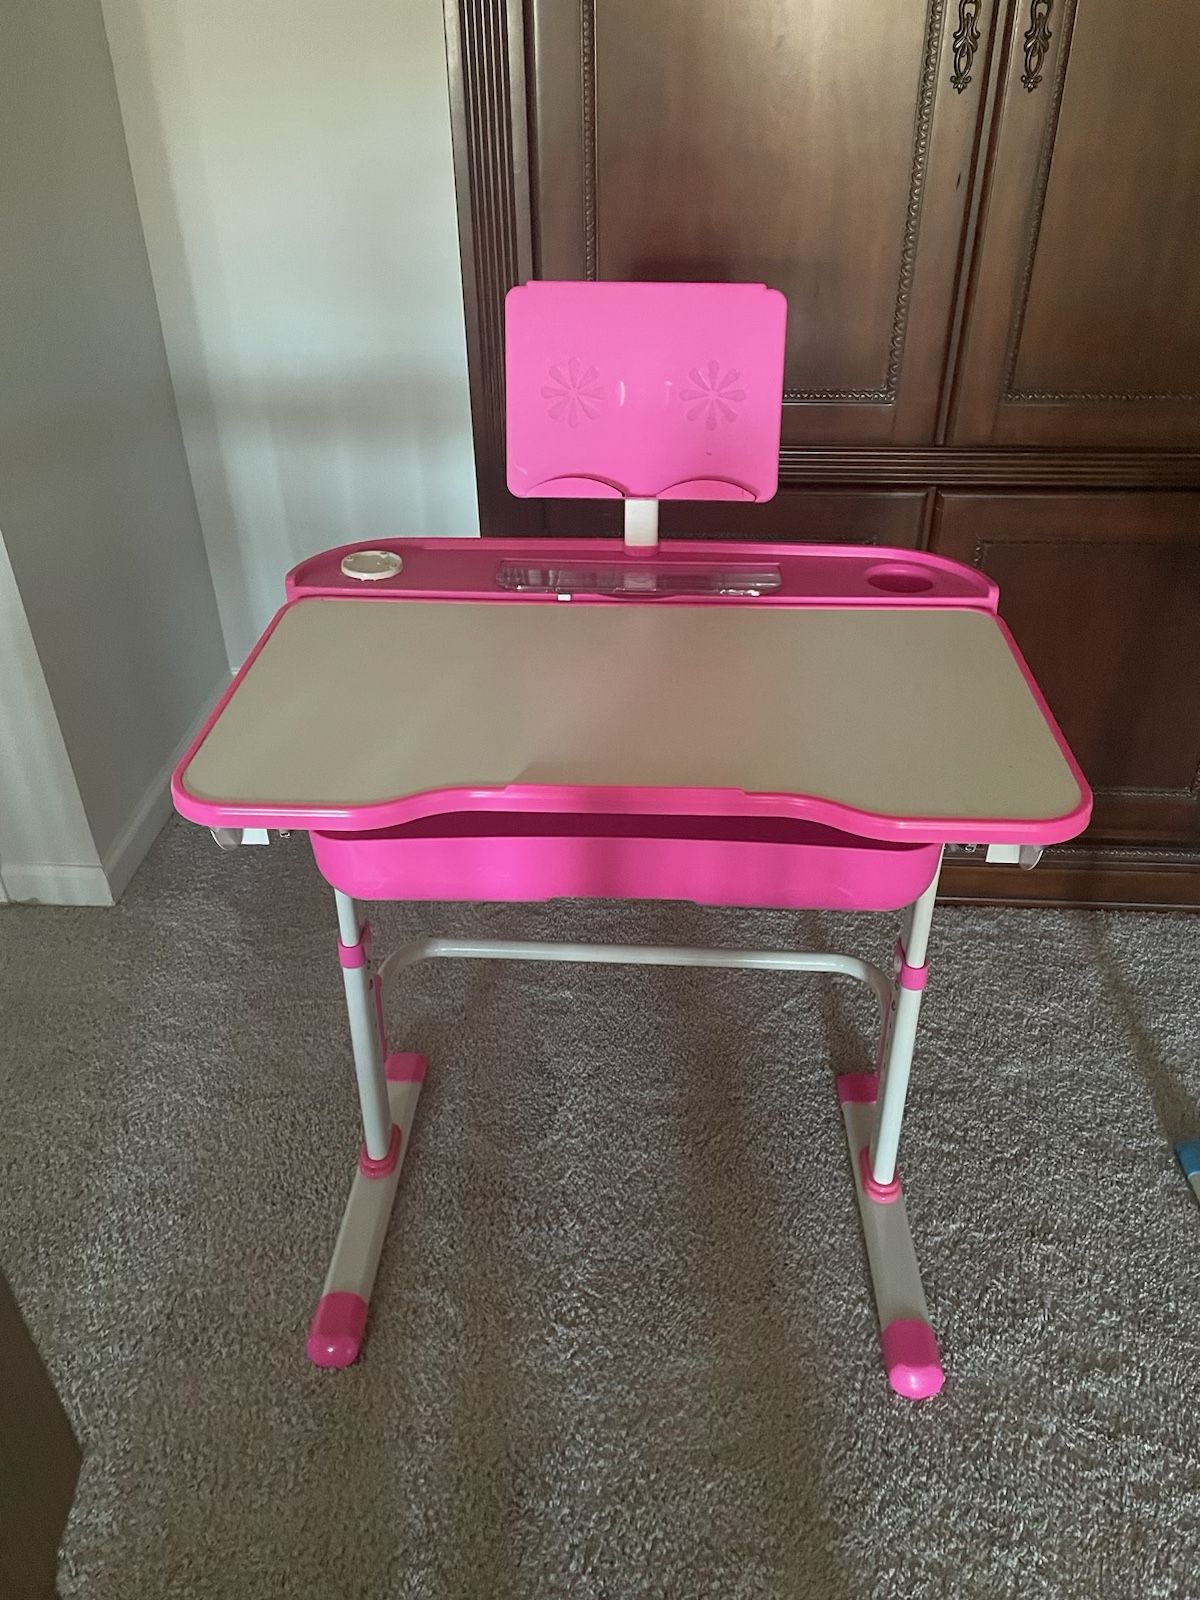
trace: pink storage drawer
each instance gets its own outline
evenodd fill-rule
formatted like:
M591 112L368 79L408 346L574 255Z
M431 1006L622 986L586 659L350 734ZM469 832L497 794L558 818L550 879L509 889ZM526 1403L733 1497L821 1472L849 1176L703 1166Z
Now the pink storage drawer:
M789 819L648 815L577 815L475 811L445 814L374 832L311 832L318 869L336 889L361 900L541 901L559 897L685 900L704 905L814 909L894 910L915 900L934 877L940 846L866 840L817 824Z

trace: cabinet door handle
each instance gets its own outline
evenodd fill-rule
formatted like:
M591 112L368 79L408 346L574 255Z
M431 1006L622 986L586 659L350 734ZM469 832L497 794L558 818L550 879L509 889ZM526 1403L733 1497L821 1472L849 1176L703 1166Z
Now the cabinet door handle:
M961 94L972 81L972 66L980 41L978 21L982 0L958 0L958 18L957 27L952 39L953 69L950 80L957 93Z
M1029 27L1024 36L1024 71L1020 81L1027 92L1032 93L1042 81L1042 69L1052 38L1049 23L1054 0L1031 0L1029 11Z

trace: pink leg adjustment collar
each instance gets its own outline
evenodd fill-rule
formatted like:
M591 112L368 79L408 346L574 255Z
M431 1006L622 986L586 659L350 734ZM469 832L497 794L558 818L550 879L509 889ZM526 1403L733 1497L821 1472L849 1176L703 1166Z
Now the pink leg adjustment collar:
M860 1148L859 1161L860 1178L863 1190L871 1200L885 1204L894 1202L900 1196L901 1188L899 1177L895 1175L889 1184L880 1184L874 1178L871 1171L870 1150L868 1144Z
M371 931L369 922L363 922L358 939L354 944L346 945L339 938L338 943L339 961L343 968L359 968L366 965L370 956Z
M399 1125L392 1123L387 1153L381 1158L373 1158L368 1154L365 1144L360 1147L358 1165L360 1173L367 1178L380 1178L388 1175L395 1169L401 1145L402 1131Z
M926 985L928 973L927 966L912 966L907 961L903 945L897 940L895 947L897 978L900 987L912 990L922 990Z

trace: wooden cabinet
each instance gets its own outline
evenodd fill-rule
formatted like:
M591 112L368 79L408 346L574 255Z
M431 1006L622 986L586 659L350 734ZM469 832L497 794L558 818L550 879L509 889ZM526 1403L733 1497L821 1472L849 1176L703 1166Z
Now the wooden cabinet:
M1195 0L1026 0L1016 7L1011 34L1002 42L997 104L965 341L959 356L951 439L960 444L1167 446L1200 444L1200 275L1195 264L1200 218L1200 119L1195 96L1200 59L1200 7Z
M613 505L516 502L503 487L503 294L530 277L764 280L788 295L789 319L779 497L766 506L663 506L663 534L931 545L995 575L1006 614L1098 793L1093 829L1032 874L950 872L953 891L1004 898L1200 905L1200 281L1193 259L1200 202L1200 8L1194 0L579 0L444 0L482 526L487 533L618 533Z
M0 1592L14 1600L29 1597L54 1597L58 1565L58 1550L72 1506L81 1463L81 1450L45 1365L25 1325L7 1281L0 1274Z
M932 545L939 553L980 567L999 583L1006 620L1096 794L1090 841L1200 842L1200 499L1200 495L949 494L939 497Z
M676 536L888 545L916 548L922 545L924 528L933 502L923 491L814 490L782 488L772 501L761 504L663 502L660 511L660 535L665 538ZM545 501L542 531L554 537L621 535L623 511L620 502Z
M758 280L784 291L790 303L783 434L785 442L932 442L951 321L969 171L982 101L980 74L964 72L960 93L953 64L957 6L881 0L866 6L822 0L530 0L529 17L531 199L534 273L547 278ZM972 6L985 28L994 0Z

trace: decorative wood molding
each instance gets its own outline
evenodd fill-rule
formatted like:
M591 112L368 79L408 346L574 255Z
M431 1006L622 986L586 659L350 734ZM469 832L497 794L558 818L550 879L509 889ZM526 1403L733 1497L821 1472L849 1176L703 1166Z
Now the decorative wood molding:
M596 111L596 69L595 44L596 0L580 0L581 108L582 122L581 137L585 241L585 276L588 281L596 281L599 269L598 254Z
M1200 909L1200 849L1161 849L1121 845L1083 844L1049 849L1034 870L983 864L978 854L955 854L946 861L940 885L940 898L951 903L1062 906L1100 906L1148 909Z
M1030 25L1024 37L1024 53L1025 69L1020 81L1027 92L1032 93L1042 81L1042 67L1052 39L1049 22L1054 0L1031 0L1030 11Z
M1169 800L1193 800L1200 796L1200 768L1198 768L1190 783L1184 786L1168 787L1128 785L1116 786L1094 786L1094 792L1108 797L1121 798L1147 798Z
M937 485L1027 489L1200 488L1200 451L1151 452L1145 451L1050 451L1022 449L854 448L785 446L780 455L780 482L783 486L824 483L894 485Z
M1018 540L1022 549L1045 549L1060 548L1066 545L1079 545L1079 539L1044 537ZM995 539L980 539L975 545L970 560L971 565L982 570L995 541ZM1099 538L1089 537L1086 542L1086 549L1091 550L1105 549L1122 550L1129 548L1129 541L1113 538ZM1169 792L1190 793L1190 786L1182 790ZM1199 535L1196 543L1200 543Z
M784 403L894 403L903 359L917 249L933 113L939 71L946 0L932 0L928 8L920 90L911 156L907 204L888 362L883 385L871 390L817 389L784 389ZM966 0L968 4L978 5L978 0Z
M1173 786L1124 784L1120 785L1092 784L1095 796L1109 799L1155 799L1167 801L1195 801L1200 799L1200 762L1187 783ZM983 571L994 540L982 537L976 543L971 554L971 565ZM1087 549L1094 550L1107 547L1118 550L1127 548L1129 542L1118 539L1090 537L1087 542ZM1078 542L1044 537L1020 540L1022 549L1059 547L1065 542ZM1149 857L1175 854L1169 850L1142 850L1141 855ZM1131 849L1122 851L1125 856L1135 853ZM1068 853L1066 847L1055 847Z
M1028 305L1061 108L1078 0L1064 0L1059 44L1045 129L1039 154L1016 305L1005 357L1003 401L1018 404L1155 403L1193 404L1200 400L1200 394L1164 391L1017 390L1013 387ZM1050 0L1033 0L1033 5L1046 4L1048 17ZM1038 58L1039 74L1045 53ZM1027 59L1030 37L1026 34Z
M1051 167L1073 31L1075 0L1065 0L1058 56L1039 156L1027 228L1018 293L1005 356L1003 394L1005 401L1019 401L1023 398L1013 388L1021 340L1023 333Z
M783 392L783 405L860 403L889 404L895 401L895 383L893 381L875 389L843 389L835 388L813 389L788 389Z
M495 534L516 530L520 504L509 497L505 486L504 299L508 289L531 275L531 246L521 13L503 0L444 0L447 59L474 442L480 507L501 506L512 525L489 525L484 531ZM522 514L522 526L529 527L528 511Z
M1200 401L1200 393L1177 391L1034 390L1013 388L1024 329L1061 108L1078 0L1064 0L1059 43L1049 104L1034 183L1017 297L1005 357L1003 393L1004 403L1040 405L1145 403L1150 404L1195 404ZM1025 34L1027 77L1029 73L1031 38L1039 7L1045 6L1044 18L1049 18L1051 0L1032 0L1030 33ZM1051 34L1046 30L1044 44L1036 58L1037 83L1028 85L1024 76L1021 81L1028 87L1037 87Z
M1191 404L1200 401L1200 393L1164 391L1016 391L1008 390L1005 399L1026 404L1049 404L1095 402L1108 402L1112 403L1131 402L1176 403Z
M1099 857L1109 860L1118 855L1121 861L1129 865L1160 866L1166 864L1190 866L1200 870L1200 848L1144 846L1133 844L1112 845L1103 847L1074 843L1069 845L1051 847L1048 853L1051 859L1061 860L1065 864L1078 863L1083 864L1095 862Z
M892 334L890 342L886 386L888 398L894 400L904 353L927 167L931 127L939 69L945 6L945 0L932 0L928 13L920 95L913 142L909 188Z
M1185 865L1200 868L1200 846L1149 846L1137 844L1088 843L1085 837L1065 844L1046 847L1041 858L1046 863L1062 865L1108 863L1117 858L1126 864L1156 867L1164 865ZM946 849L947 861L986 863L984 845L948 845ZM1027 872L1037 869L1018 869Z
M980 41L978 19L982 0L958 0L958 24L952 40L953 66L950 82L957 93L962 94L972 81L972 67Z
M783 402L837 404L894 403L903 358L916 257L934 103L938 77L946 0L930 0L927 16L919 102L914 131L904 229L887 366L883 384L871 389L785 389ZM585 277L592 281L599 275L599 255L596 50L596 0L580 0L580 34L581 134ZM960 6L977 13L982 0L960 0Z

